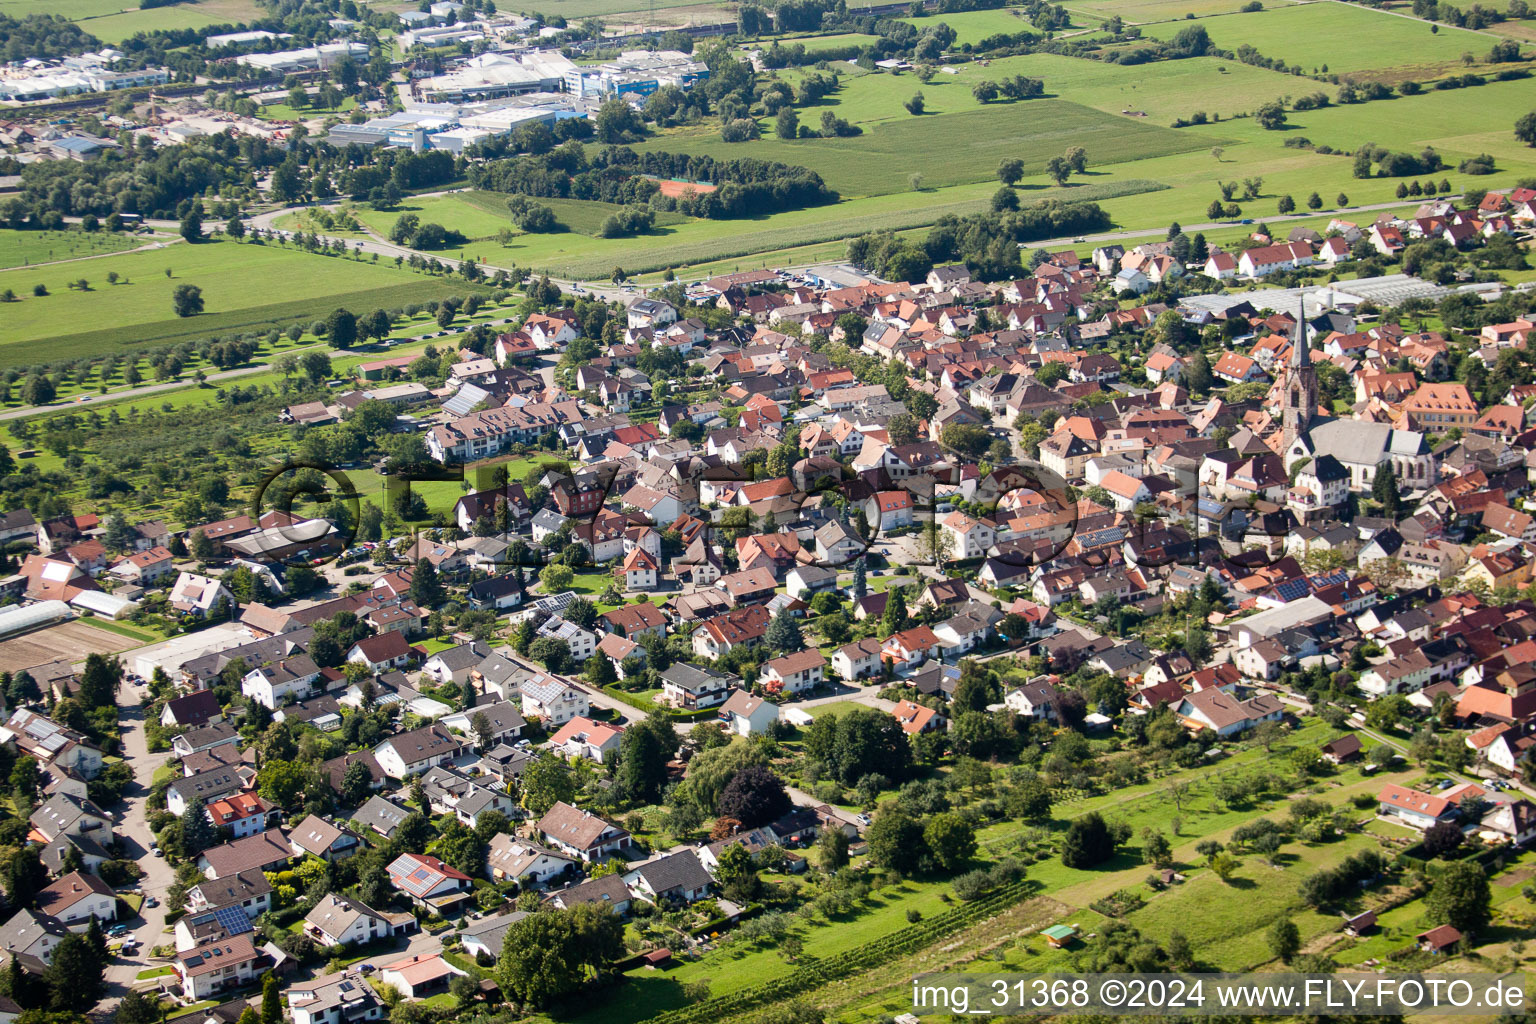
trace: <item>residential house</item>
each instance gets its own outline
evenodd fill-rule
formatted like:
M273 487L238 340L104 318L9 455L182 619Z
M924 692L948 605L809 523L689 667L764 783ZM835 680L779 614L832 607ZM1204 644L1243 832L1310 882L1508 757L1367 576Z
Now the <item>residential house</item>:
M818 649L810 648L766 661L761 667L760 680L768 693L779 693L794 694L813 689L822 684L827 660Z
M586 863L603 860L608 855L632 846L632 839L626 830L582 809L562 801L552 806L535 826L548 845Z

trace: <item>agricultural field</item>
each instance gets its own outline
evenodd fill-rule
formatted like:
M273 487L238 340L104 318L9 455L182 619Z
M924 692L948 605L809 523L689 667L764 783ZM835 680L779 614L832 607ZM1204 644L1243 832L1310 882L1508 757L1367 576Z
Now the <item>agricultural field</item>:
M1443 24L1433 33L1430 24L1413 18L1388 15L1339 0L1323 1L1252 13L1233 13L1199 20L1217 46L1232 51L1246 42L1265 56L1301 65L1305 71L1352 72L1382 71L1394 78L1437 75L1459 67L1463 53L1469 52L1481 60L1497 38ZM1147 27L1146 35L1168 40L1184 26L1177 22ZM1303 82L1295 91L1305 91Z
M948 83L939 87L922 87L915 78L879 76L883 92L861 79L850 88L850 106L845 110L838 95L823 107L866 128L862 135L846 138L781 140L768 138L746 147L721 141L717 132L678 132L661 136L636 147L654 151L680 150L726 159L749 156L809 167L845 196L870 196L910 190L910 175L919 172L928 188L992 181L997 165L1004 158L1017 157L1025 161L1026 173L1040 173L1047 160L1074 144L1093 152L1113 154L1113 163L1126 163L1210 145L1189 139L1172 130L1109 114L1063 99L1044 99L994 104L979 110L968 84ZM952 100L955 112L895 117L900 104L921 88L926 98L931 90L939 112ZM813 106L801 114L802 123L819 120L820 110Z
M88 233L76 230L56 231L18 231L0 228L0 269L29 266L110 254L153 243L153 239L103 231ZM91 273L91 265L87 263L76 267L83 273Z
M1187 19L1188 15L1199 18L1238 12L1246 0L1075 0L1063 5L1074 15L1081 13L1105 19L1118 14L1128 23L1139 24ZM1297 0L1266 0L1265 8L1288 7Z
M0 366L77 358L133 346L146 347L233 331L255 331L316 318L339 306L366 311L379 306L393 306L474 290L462 281L434 279L388 264L322 256L270 245L241 244L228 239L209 241L194 247L181 242L153 252L117 254L82 264L0 270L0 290L11 288L21 300L6 307L6 329L0 341ZM188 318L174 318L170 298L174 287L187 282L202 288L206 313ZM68 284L82 277L89 281L89 291L72 290ZM33 296L37 283L47 287L47 297ZM109 271L121 276L117 285L106 283Z
M123 0L62 0L58 3L44 3L39 0L0 0L0 12L19 18L31 13L42 12L61 15L80 24L83 29L105 42L117 43L137 33L162 29L198 28L252 21L264 15L263 9L253 0L196 0L164 7L144 9Z

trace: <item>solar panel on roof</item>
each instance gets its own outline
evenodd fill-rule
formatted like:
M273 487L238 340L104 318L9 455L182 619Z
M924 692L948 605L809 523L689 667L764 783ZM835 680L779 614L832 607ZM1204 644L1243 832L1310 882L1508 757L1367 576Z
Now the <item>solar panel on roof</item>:
M219 925L230 935L240 934L254 930L251 922L241 907L237 906L221 907L215 911L215 918Z

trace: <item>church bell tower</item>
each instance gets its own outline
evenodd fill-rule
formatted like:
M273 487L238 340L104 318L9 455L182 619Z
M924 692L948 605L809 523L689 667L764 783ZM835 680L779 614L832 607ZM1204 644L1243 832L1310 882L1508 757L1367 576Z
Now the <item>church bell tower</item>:
M1315 369L1311 362L1308 344L1304 300L1300 306L1293 345L1286 377L1282 416L1283 458L1287 459L1296 440L1306 433L1318 407L1318 387Z

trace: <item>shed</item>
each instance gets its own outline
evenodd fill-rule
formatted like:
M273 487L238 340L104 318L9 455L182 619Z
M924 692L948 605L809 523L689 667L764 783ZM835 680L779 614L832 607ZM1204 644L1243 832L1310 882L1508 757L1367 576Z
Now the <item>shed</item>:
M1050 946L1054 948L1063 948L1077 936L1078 928L1074 925L1054 925L1042 930L1042 934Z

